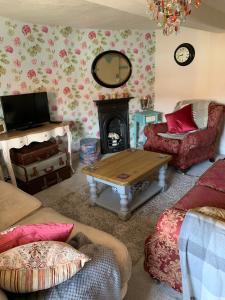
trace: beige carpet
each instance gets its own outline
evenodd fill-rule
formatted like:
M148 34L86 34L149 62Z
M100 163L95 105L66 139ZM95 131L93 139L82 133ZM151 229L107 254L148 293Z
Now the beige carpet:
M70 179L41 192L35 195L43 202L44 206L49 206L55 209L61 213L78 221L105 231L116 237L126 245L132 258L133 264L134 264L143 256L144 242L146 238L152 230L158 216L165 208L169 207L181 197L194 185L196 178L181 174L176 173L172 168L169 169L168 176L168 189L164 192L157 195L151 199L133 213L131 218L126 222L121 220L113 213L97 206L93 207L90 207L88 201L89 197L89 193L85 178L80 172L80 165L77 165L75 174Z

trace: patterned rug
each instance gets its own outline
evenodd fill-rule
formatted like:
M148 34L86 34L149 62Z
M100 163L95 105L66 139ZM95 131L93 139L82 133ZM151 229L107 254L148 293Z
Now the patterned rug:
M69 188L63 187L63 182L51 188L36 195L41 200L45 206L49 206L55 209L59 212L82 223L89 225L109 233L121 240L127 247L132 258L133 264L134 264L143 256L144 242L146 237L152 232L158 216L164 209L169 207L178 200L194 185L197 178L177 173L171 168L168 173L168 189L164 192L158 194L143 205L133 213L131 218L127 221L122 221L114 213L99 207L90 207L88 202L89 194L87 183L79 184L79 188L74 191ZM79 181L79 175L77 171L73 183Z

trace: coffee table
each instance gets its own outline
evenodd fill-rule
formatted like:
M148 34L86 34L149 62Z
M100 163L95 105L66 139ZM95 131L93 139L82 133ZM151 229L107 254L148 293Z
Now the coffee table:
M157 193L165 189L165 175L167 167L167 163L172 159L172 156L164 154L136 149L128 149L97 162L92 166L87 166L82 169L82 171L87 177L90 189L90 196L92 205L96 204L118 214L121 219L125 220L129 218L132 211L149 199ZM98 194L96 183L102 183L107 187ZM149 177L156 171L158 175L156 180L148 181Z

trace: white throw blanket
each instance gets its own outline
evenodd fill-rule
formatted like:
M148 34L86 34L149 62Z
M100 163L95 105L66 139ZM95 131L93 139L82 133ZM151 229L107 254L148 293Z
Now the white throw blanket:
M194 211L190 211L186 214L179 237L179 251L182 276L183 296L183 300L225 300L225 222L216 219Z
M200 130L201 129L206 128L208 123L208 107L211 101L212 100L184 100L179 102L178 102L175 108L175 110L177 110L188 104L192 104L193 119Z
M194 131L198 131L198 129L196 130L194 130L183 133L158 133L158 135L164 138L177 139L183 140L185 137L191 133L196 132Z

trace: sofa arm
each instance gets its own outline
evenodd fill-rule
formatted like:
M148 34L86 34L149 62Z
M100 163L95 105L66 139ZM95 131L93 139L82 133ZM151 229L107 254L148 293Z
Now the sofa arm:
M163 123L151 124L150 123L146 125L144 129L144 133L147 138L149 138L153 135L157 135L157 133L164 133L168 131L167 123Z
M8 300L8 298L4 291L0 289L0 300Z
M182 141L181 147L180 150L181 153L185 153L189 152L191 148L196 148L203 147L206 145L210 145L214 143L216 139L216 133L217 133L215 128L207 128L205 129L196 131L187 135Z
M156 228L157 232L162 236L164 237L165 241L176 246L180 231L182 223L186 214L186 211L184 210L172 207L167 209L159 216L159 217L157 221Z

